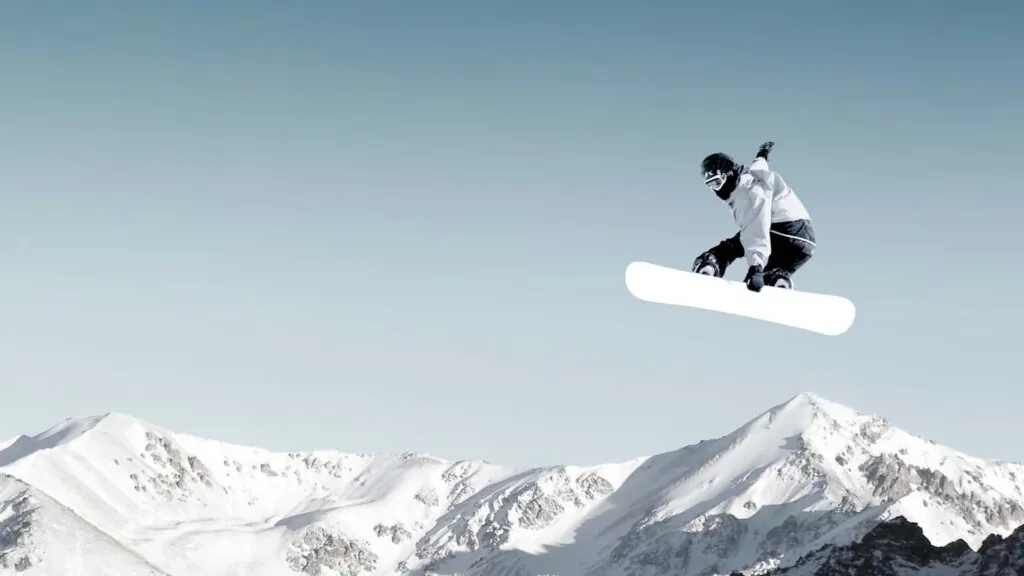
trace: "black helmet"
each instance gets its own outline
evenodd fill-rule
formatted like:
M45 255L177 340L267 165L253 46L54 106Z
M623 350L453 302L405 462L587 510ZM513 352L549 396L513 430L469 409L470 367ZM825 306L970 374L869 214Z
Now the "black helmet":
M717 152L709 155L702 160L701 167L701 172L706 176L710 173L716 173L727 174L732 172L736 169L737 165L733 158L727 154L721 152Z

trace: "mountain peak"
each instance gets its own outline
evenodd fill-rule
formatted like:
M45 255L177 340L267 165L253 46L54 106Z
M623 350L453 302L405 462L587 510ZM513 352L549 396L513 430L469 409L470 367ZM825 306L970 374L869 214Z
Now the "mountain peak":
M20 436L0 451L0 466L4 466L34 453L53 449L65 444L72 442L95 427L105 416L99 415L79 418L69 418L33 436Z
M828 447L821 445L833 437L848 438L865 434L870 438L876 439L889 428L887 421L879 416L865 414L844 405L828 400L813 392L802 392L756 416L738 429L729 437L732 442L757 437L790 443L798 438L805 447L821 448L828 452Z
M8 465L37 453L45 452L84 442L102 444L128 437L141 435L146 430L159 428L128 415L117 412L108 413L69 418L33 436L21 435L0 450L0 466Z
M814 392L802 392L792 397L783 403L771 408L766 412L778 414L792 414L796 413L813 417L819 417L824 416L841 423L854 424L859 424L867 420L878 419L877 416L866 414L845 405L827 399Z
M793 396L781 404L784 405L794 405L798 404L815 405L822 405L835 404L813 391L803 391Z

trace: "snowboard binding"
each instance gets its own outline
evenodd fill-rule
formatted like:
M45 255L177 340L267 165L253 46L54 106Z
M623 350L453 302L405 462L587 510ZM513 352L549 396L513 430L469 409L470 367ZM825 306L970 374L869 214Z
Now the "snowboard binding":
M791 276L787 271L778 268L774 268L765 272L764 277L765 285L783 289L793 289L793 284Z

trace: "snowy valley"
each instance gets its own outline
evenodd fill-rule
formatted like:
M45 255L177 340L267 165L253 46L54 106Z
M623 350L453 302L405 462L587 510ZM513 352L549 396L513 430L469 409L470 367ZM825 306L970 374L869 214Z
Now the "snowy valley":
M178 433L120 414L69 420L41 433L0 444L0 574L46 575L277 576L328 575L356 576L450 574L481 576L640 576L729 574L735 572L794 575L855 573L837 569L866 546L891 544L893 526L912 543L915 524L932 547L951 546L942 574L977 574L982 543L992 535L1007 537L1024 522L1024 464L984 461L933 443L813 394L801 394L755 417L729 435L661 454L608 465L513 469L478 461L450 461L423 454L358 454L335 452L274 453ZM1024 559L1019 533L1005 543L987 545Z

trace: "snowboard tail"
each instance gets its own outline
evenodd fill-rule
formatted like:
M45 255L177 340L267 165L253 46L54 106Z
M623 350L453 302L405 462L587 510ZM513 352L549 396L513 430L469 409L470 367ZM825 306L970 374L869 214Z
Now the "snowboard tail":
M671 268L646 262L632 262L626 267L625 280L627 288L634 297L649 302L702 309L760 320L828 335L840 335L847 331L853 323L856 312L853 302L841 296L814 293L766 286L759 292L750 291L743 283Z

